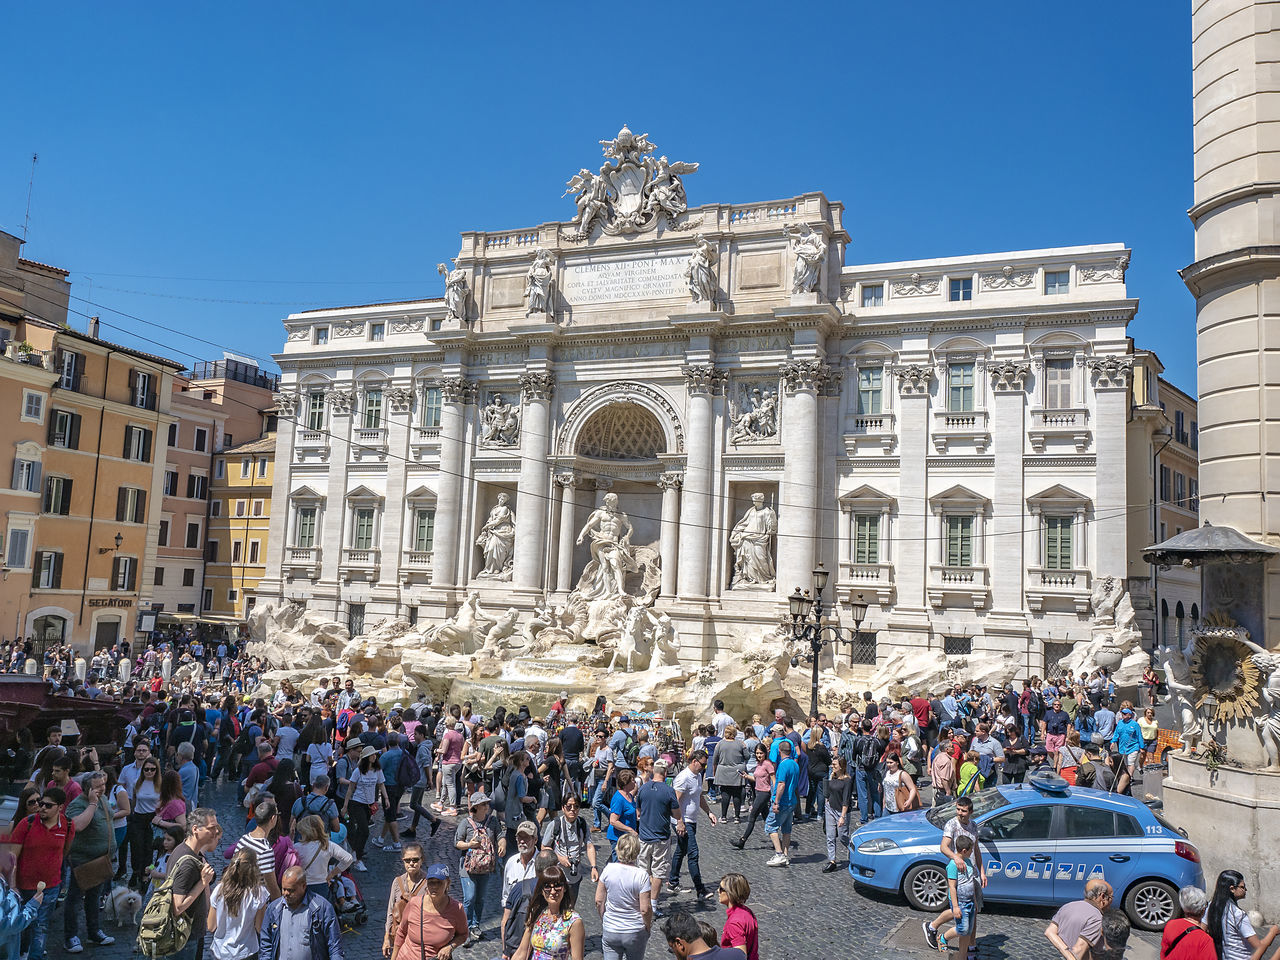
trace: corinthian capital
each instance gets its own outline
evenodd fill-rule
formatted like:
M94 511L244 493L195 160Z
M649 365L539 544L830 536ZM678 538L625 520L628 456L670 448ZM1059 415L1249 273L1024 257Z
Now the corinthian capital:
M721 393L727 378L727 371L718 370L711 364L692 364L682 367L682 372L685 378L687 391L691 394Z
M474 403L477 383L462 376L442 378L439 382L443 401L451 403L463 403L467 404Z
M824 361L816 359L788 361L781 366L780 372L786 392L792 394L802 391L819 391L830 375L830 368Z
M555 383L555 376L551 371L544 372L533 372L522 374L519 379L523 393L523 397L526 402L537 401L549 401L553 395Z
M1127 387L1132 370L1132 358L1110 355L1087 360L1087 366L1093 376L1095 389L1122 389Z
M660 475L657 482L660 489L665 490L673 489L678 490L682 487L684 478L683 474L679 472L668 472Z
M932 367L918 364L899 365L893 369L897 382L900 394L906 396L928 395L934 373Z
M1027 363L1006 360L992 365L988 371L992 378L993 389L997 392L1020 392L1024 389L1025 381L1029 375L1030 369Z

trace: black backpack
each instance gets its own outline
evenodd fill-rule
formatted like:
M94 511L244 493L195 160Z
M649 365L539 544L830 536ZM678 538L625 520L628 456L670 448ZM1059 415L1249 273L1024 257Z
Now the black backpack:
M875 769L879 764L882 749L879 738L871 735L862 735L857 742L856 751L856 757L858 765L866 769Z

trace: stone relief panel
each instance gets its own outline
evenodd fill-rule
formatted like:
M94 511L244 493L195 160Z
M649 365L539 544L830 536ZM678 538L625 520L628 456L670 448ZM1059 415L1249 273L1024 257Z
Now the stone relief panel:
M1015 270L1013 266L1006 265L999 272L985 273L980 276L980 289L995 291L1017 289L1028 289L1033 285L1036 273L1035 269L1023 270Z
M483 447L512 447L518 445L520 432L520 410L509 402L501 392L491 392L487 404L480 410L480 429L479 444Z
M936 277L925 277L918 273L913 273L906 279L894 281L890 287L894 297L907 297L936 295L940 288L940 279Z
M776 378L737 381L730 393L729 405L730 423L730 443L737 444L775 441L778 435L779 417L777 389L778 385Z
M1087 284L1110 282L1120 282L1124 280L1129 261L1128 257L1122 256L1108 262L1080 265L1077 270L1077 279L1080 284Z

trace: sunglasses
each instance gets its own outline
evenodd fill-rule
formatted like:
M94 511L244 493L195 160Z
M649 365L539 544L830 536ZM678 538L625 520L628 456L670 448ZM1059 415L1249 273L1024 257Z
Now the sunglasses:
M422 862L422 857L406 857L401 861L407 864L414 863L418 863Z
M55 802L50 800L44 799L38 800L38 806L45 808L55 808L59 805Z
M28 798L26 802L27 806L36 805L39 803L39 798L33 796Z
M558 881L550 881L545 883L544 884L544 889L549 890L557 889L561 890L565 889L565 883Z
M158 767L154 766L145 766L142 768L142 772L158 772Z

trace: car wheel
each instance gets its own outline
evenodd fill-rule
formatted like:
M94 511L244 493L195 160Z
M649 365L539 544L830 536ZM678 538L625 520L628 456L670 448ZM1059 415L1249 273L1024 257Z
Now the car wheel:
M906 873L903 883L903 892L908 901L915 909L927 912L938 912L949 902L949 889L945 867L934 863L922 863L911 867Z
M1123 905L1125 912L1136 927L1146 931L1160 931L1172 919L1178 915L1177 892L1171 885L1159 880L1143 880L1131 887L1125 897Z

